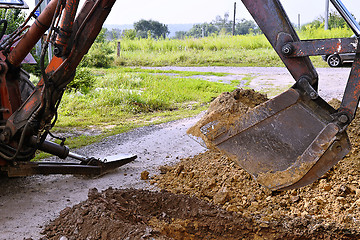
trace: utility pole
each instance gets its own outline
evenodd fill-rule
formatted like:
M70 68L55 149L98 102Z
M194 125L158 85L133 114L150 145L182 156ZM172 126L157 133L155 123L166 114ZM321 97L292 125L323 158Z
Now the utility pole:
M234 37L235 33L235 28L236 14L236 2L234 2L234 14L233 21L232 34Z
M329 0L325 0L325 24L324 29L327 30L328 30L329 25L328 21L329 13Z
M300 14L298 14L298 28L300 31L301 27Z

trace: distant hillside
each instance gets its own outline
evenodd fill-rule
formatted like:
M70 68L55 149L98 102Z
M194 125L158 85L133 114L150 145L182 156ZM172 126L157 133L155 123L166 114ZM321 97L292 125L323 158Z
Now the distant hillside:
M170 32L169 37L171 37L175 36L175 32L180 31L189 31L195 23L193 24L168 24L168 27ZM118 25L114 24L106 24L103 26L109 30L114 29L118 29L122 30L127 29L133 29L133 25L131 24Z

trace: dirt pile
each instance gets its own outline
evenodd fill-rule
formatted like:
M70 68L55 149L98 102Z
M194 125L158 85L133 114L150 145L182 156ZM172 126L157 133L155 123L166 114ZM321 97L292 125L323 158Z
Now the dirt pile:
M318 239L340 238L353 239L357 237L341 229L335 229L331 226L321 228L317 227L316 222L310 219L287 219L287 225L268 226L260 225L252 219L246 218L236 213L227 211L205 201L185 195L177 195L167 192L153 192L133 189L121 190L109 189L101 193L92 188L89 192L89 199L71 208L65 208L54 222L45 228L46 239L52 240L65 239L139 239L213 239L221 240L234 239ZM293 232L288 230L300 226L313 226L304 232Z
M326 174L313 184L296 190L274 193L264 188L251 179L250 175L226 157L217 152L212 150L188 159L183 159L175 166L164 168L161 175L155 177L152 182L157 184L161 188L172 192L195 196L220 205L228 211L234 211L258 222L259 226L264 226L280 224L284 224L284 219L288 218L293 219L299 218L304 219L310 219L318 221L317 227L335 226L360 233L360 144L359 139L360 115L358 114L348 130L349 136L353 146L352 151ZM339 106L339 101L332 100L330 104ZM302 229L292 229L296 231L301 231L309 227L304 225Z

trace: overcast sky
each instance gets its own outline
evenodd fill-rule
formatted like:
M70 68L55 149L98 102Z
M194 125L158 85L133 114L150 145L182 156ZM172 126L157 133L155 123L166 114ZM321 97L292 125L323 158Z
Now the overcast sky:
M162 0L117 0L105 24L131 24L142 19L159 21L166 24L183 23L196 23L211 22L218 15L222 16L228 11L232 17L233 12L234 0L182 0L178 1ZM325 0L282 0L281 2L290 18L293 23L298 23L298 14L300 14L301 24L308 23L320 16L324 16L325 8ZM356 18L360 21L360 0L343 0L344 5L348 8L351 13L355 14ZM241 1L237 1L237 19L245 18L250 20L251 18Z

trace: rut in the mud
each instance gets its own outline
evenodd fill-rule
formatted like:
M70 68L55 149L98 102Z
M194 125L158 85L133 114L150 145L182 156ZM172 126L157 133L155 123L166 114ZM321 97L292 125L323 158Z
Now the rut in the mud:
M358 115L347 131L354 147L351 153L324 176L313 184L300 189L282 192L271 192L258 184L242 169L226 157L213 150L208 151L191 158L182 159L177 165L160 167L161 175L153 176L150 182L165 190L161 192L152 192L137 190L117 190L109 189L102 193L91 191L88 200L71 208L64 209L60 215L44 232L48 239L58 239L62 236L72 239L197 239L239 239L243 238L270 239L360 239L360 143L358 139L360 119ZM248 96L249 103L248 107L253 107L254 103Z

